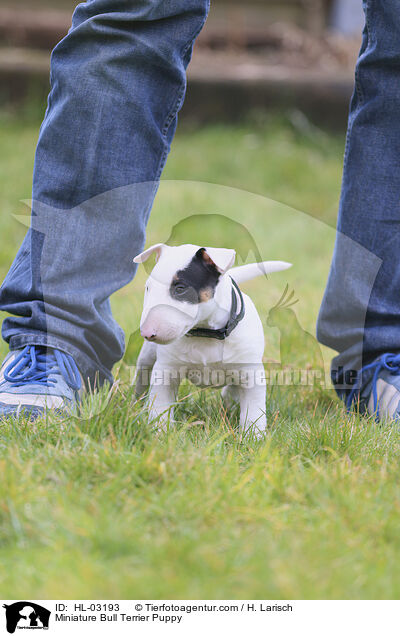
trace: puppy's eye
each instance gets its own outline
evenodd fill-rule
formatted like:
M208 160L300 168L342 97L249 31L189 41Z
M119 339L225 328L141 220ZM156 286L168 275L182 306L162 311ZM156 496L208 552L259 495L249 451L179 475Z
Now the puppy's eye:
M197 303L198 301L198 296L195 290L189 285L185 281L177 280L172 283L170 290L171 297L180 302Z
M174 291L176 295L180 295L184 294L187 290L188 289L187 286L179 283L174 286Z

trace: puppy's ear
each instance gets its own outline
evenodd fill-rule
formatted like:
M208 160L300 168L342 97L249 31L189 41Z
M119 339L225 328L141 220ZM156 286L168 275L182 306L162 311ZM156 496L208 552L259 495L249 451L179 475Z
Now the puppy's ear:
M148 259L154 252L156 255L156 260L157 262L163 250L166 246L165 244L156 244L140 254L136 256L133 260L133 262L139 264L143 263L148 260Z
M225 274L233 265L235 261L236 256L236 252L232 249L218 248L203 248L197 253L202 257L204 262L209 265L214 265L220 274Z

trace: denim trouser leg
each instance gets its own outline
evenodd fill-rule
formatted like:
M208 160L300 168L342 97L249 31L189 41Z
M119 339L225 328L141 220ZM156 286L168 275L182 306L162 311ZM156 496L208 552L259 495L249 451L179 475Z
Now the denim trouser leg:
M332 365L332 376L340 394L348 390L355 376L352 370L356 371L383 353L400 351L400 81L400 13L398 0L367 0L364 4L366 20L362 46L356 69L356 82L350 112L336 245L330 274L318 322L317 333L320 341L339 352Z
M46 115L41 129L35 162L31 227L0 290L0 309L13 315L4 321L2 334L12 350L30 344L45 344L65 351L74 357L84 377L111 380L111 368L124 354L124 335L112 317L109 300L111 294L132 280L136 269L131 259L143 249L146 224L158 183L176 126L177 114L183 102L186 85L186 68L190 60L193 43L206 19L209 0L90 0L76 8L70 32L53 51L51 63L51 91Z

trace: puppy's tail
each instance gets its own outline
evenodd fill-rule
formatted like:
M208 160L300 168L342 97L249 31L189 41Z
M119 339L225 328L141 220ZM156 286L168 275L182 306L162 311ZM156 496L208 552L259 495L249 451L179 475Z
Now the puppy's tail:
M228 273L235 281L238 285L259 276L289 269L293 264L281 261L266 261L266 262L250 264L230 269Z

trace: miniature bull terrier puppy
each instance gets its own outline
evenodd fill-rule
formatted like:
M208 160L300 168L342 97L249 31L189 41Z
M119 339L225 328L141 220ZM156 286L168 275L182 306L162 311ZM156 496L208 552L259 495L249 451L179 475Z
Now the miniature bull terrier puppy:
M233 249L202 247L189 244L173 247L158 243L135 257L134 263L144 263L152 254L156 254L156 264L146 283L143 310L140 326L141 334L145 341L137 361L136 392L137 398L149 388L149 421L157 418L162 429L173 417L173 407L181 381L186 377L199 387L223 387L223 398L226 403L240 402L240 427L243 432L253 425L258 433L266 429L266 385L263 366L264 336L262 324L252 300L239 289L239 284L258 276L287 269L291 264L279 261L271 261L234 268L236 254Z

